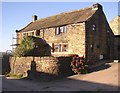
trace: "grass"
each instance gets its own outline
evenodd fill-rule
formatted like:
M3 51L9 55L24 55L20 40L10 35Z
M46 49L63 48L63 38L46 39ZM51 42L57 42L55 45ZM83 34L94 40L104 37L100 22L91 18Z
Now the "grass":
M6 74L6 77L14 77L19 79L23 78L23 75L19 74L19 75L11 73Z

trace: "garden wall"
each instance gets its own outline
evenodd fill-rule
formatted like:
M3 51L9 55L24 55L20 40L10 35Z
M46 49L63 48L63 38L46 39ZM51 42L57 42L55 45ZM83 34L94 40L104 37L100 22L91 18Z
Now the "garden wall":
M11 57L10 60L11 73L18 74L28 77L37 78L42 78L47 79L53 77L51 78L56 77L62 77L70 75L74 74L73 73L70 66L71 58L69 57Z

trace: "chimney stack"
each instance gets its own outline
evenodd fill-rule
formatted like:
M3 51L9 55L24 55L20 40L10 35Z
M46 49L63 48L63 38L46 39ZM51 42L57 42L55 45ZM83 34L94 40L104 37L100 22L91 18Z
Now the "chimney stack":
M37 16L35 15L33 15L32 18L32 22L35 22L37 20Z
M92 10L94 10L101 9L102 11L102 5L101 5L98 3L92 5Z

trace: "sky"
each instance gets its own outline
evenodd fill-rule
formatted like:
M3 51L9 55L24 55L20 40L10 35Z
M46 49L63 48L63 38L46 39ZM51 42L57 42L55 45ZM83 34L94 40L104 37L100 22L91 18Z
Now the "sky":
M0 5L0 19L2 19L2 21L0 21L0 52L4 52L8 50L12 50L12 47L10 45L17 43L15 41L17 40L13 39L12 38L12 37L16 37L16 30L19 30L26 26L26 25L32 21L32 17L33 15L37 15L38 17L38 19L43 18L57 14L64 12L68 12L73 10L77 10L90 6L95 3L99 3L103 6L103 10L105 14L108 21L109 22L116 16L118 15L118 2L1 2Z

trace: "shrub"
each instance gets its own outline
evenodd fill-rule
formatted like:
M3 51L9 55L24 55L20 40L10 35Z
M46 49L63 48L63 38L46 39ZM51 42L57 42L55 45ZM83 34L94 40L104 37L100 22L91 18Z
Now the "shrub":
M74 55L71 63L72 69L73 72L79 74L83 74L87 73L87 65L85 61L85 58L84 57L80 57L77 55L75 55L75 57Z
M14 52L14 56L18 56L19 57L28 55L32 54L34 47L34 43L33 38L29 36L30 37L27 36L25 37L23 37L23 39L20 45L17 47L16 48Z

